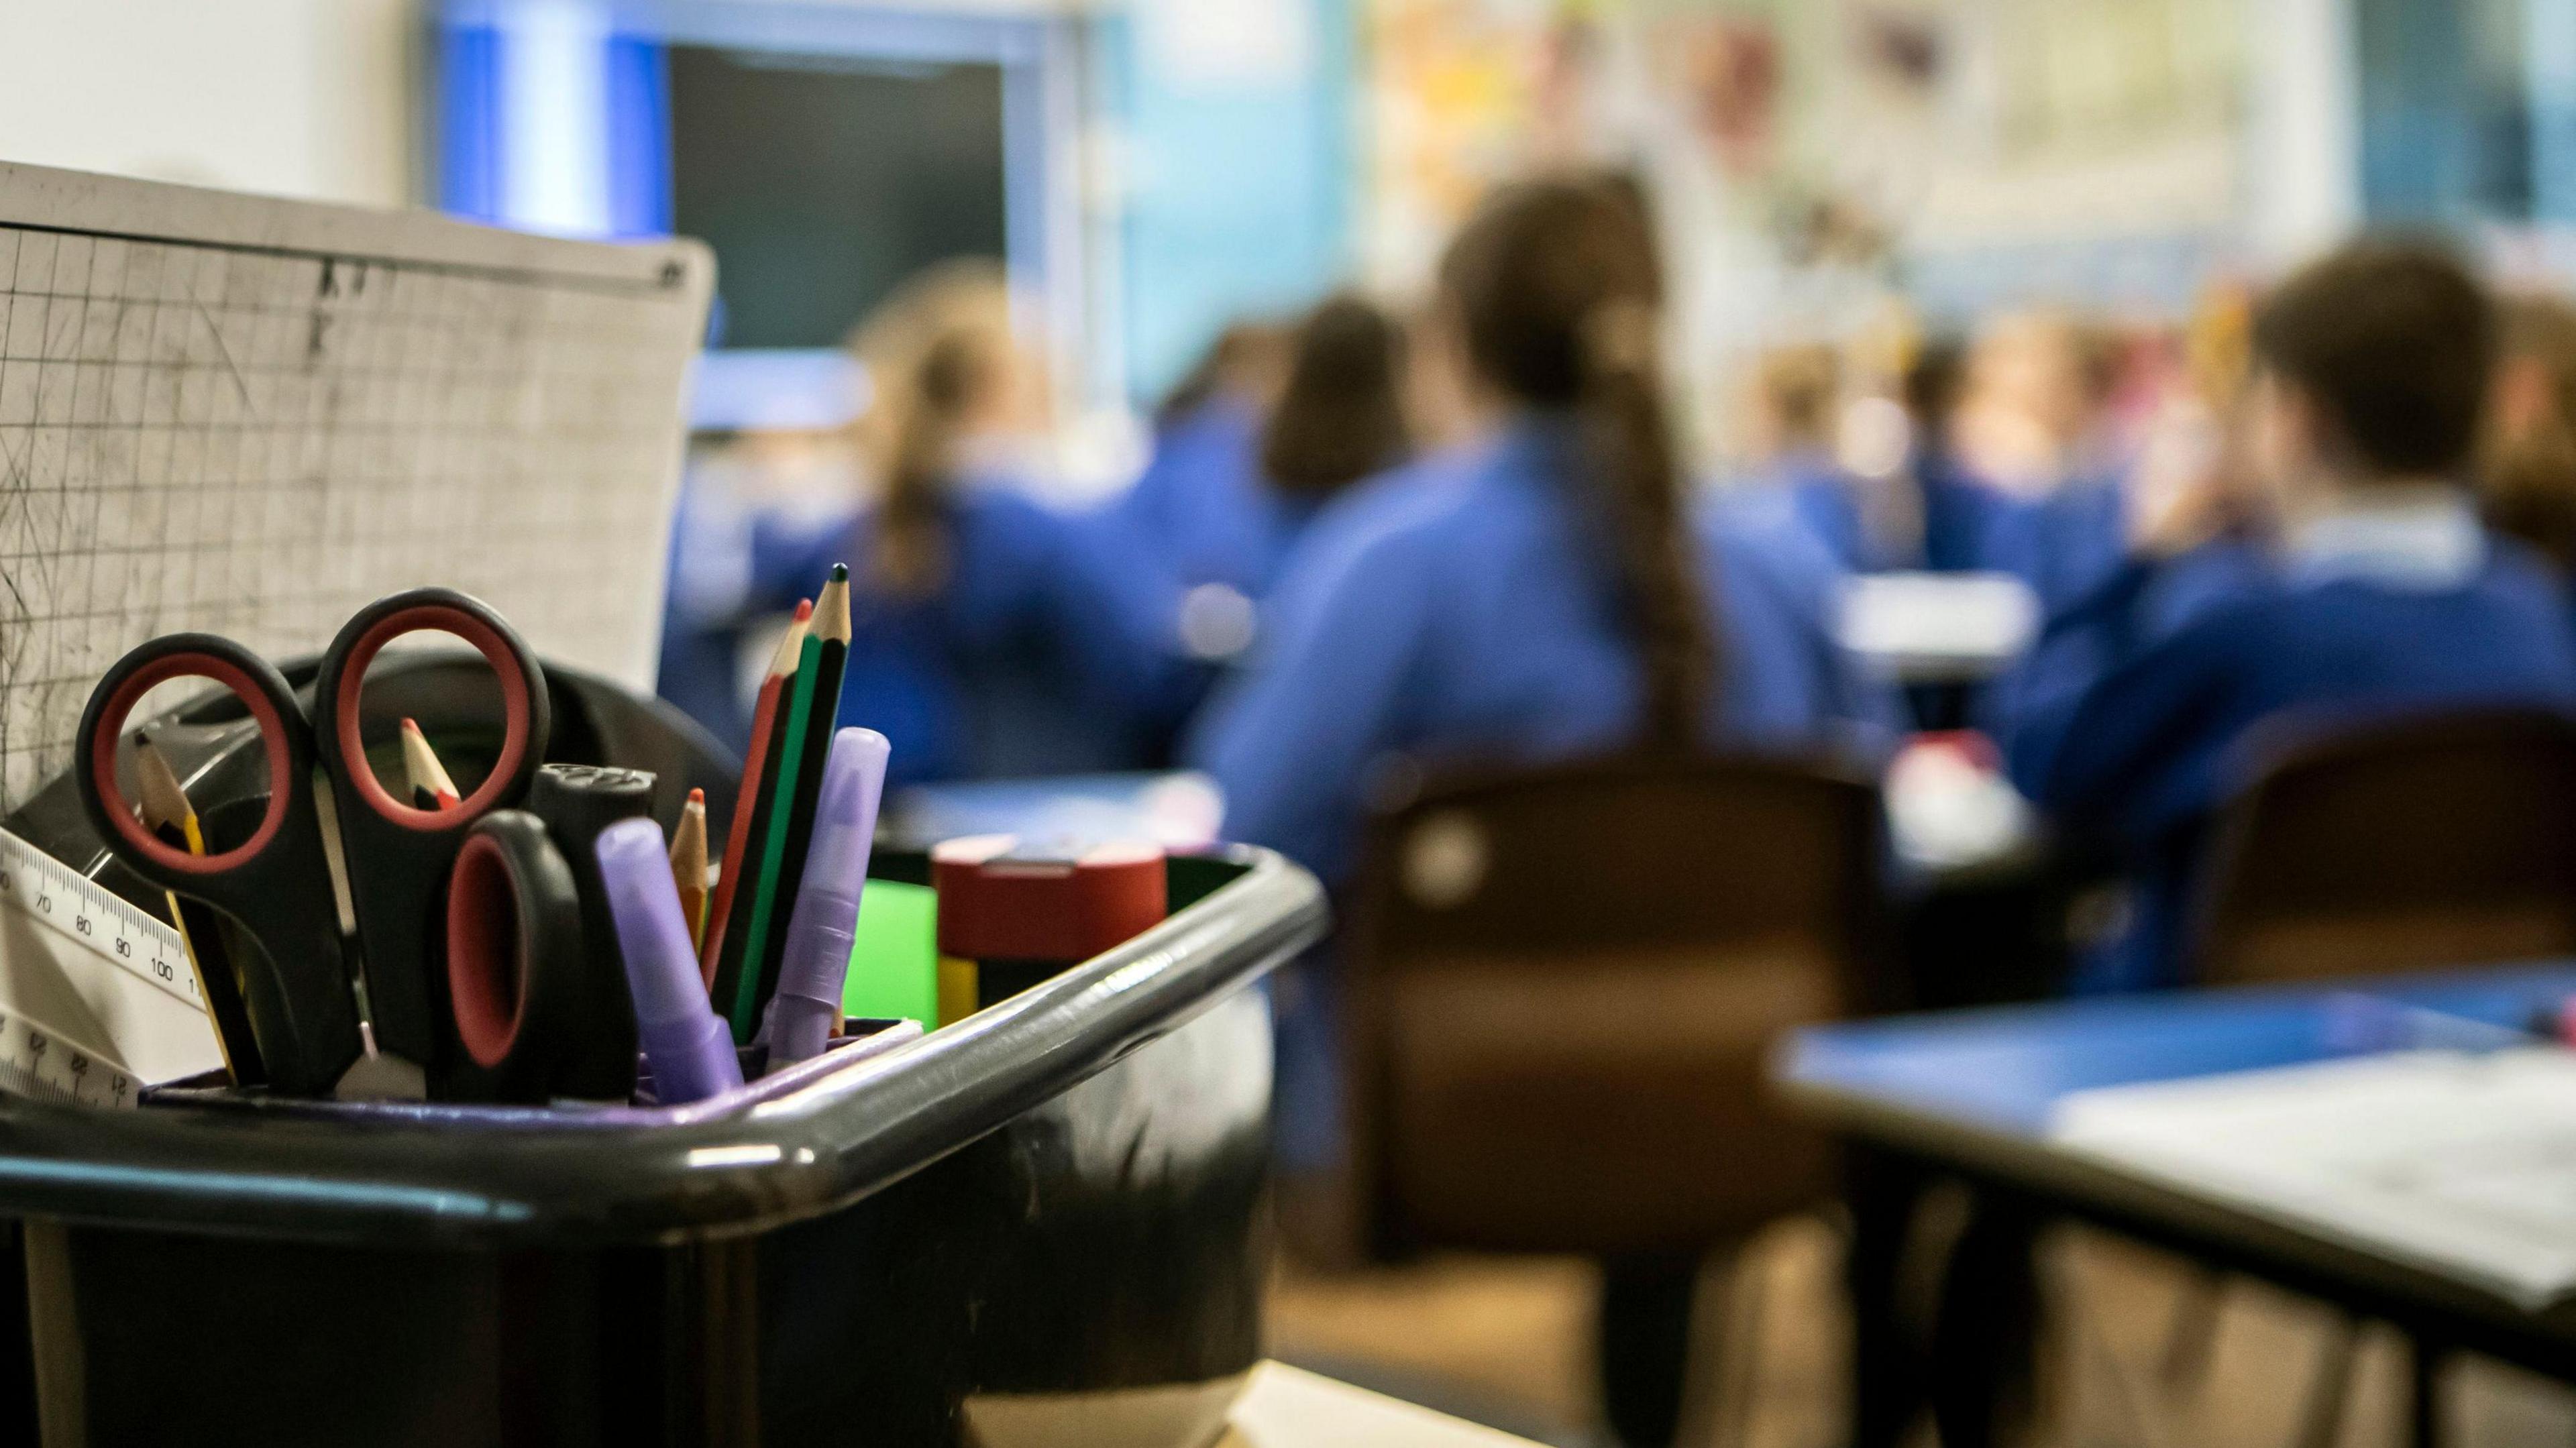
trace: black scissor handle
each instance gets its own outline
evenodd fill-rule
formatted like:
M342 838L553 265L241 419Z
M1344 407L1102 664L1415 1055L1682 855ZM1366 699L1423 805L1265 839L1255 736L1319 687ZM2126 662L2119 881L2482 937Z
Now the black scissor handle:
M295 1095L327 1092L358 1054L360 1041L312 787L313 745L307 721L284 678L269 663L230 640L207 633L159 637L133 649L107 671L93 690L76 732L73 774L85 815L97 835L134 873L165 889L200 901L228 917L257 943L265 960L242 965L271 972L276 1005L256 1039L273 1086ZM270 789L260 822L246 841L219 852L195 856L146 831L117 779L120 733L138 703L156 685L186 677L204 677L234 693L260 729Z
M552 1096L556 1069L581 1033L590 1028L598 1005L584 996L584 936L576 878L539 819L523 810L492 811L472 827L459 851L445 906L445 973L460 1049L433 1081L433 1093L445 1099L541 1103Z
M439 947L448 883L468 831L483 815L518 803L542 760L550 728L550 702L541 667L524 640L489 606L454 589L420 587L382 598L351 617L322 657L314 688L314 752L333 787L378 1045L439 1074L458 1050ZM402 634L421 630L449 633L477 649L494 671L502 701L505 740L490 773L455 808L420 810L387 790L366 759L360 704L366 668L384 646Z
M408 590L378 600L349 619L322 658L315 682L315 749L336 790L347 791L355 810L420 834L459 835L483 814L518 801L541 762L550 730L550 700L540 665L533 651L499 614L475 598L452 589L430 587ZM504 745L488 776L452 810L422 810L388 791L365 760L360 701L366 669L387 643L413 630L445 632L473 646L492 668L502 696Z

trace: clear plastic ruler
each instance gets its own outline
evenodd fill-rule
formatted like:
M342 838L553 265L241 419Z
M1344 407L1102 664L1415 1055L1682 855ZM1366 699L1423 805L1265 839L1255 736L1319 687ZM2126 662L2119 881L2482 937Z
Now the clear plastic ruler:
M0 986L0 1091L108 1106L133 1105L139 1083L184 1073L212 1038L195 976L178 931L8 831L0 830Z

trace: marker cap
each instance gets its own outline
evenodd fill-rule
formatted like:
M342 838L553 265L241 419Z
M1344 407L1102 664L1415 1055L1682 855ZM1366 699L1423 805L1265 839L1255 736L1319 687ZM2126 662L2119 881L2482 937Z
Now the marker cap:
M597 838L596 855L635 1010L641 1044L652 1069L656 1098L667 1105L694 1100L742 1085L741 1070L729 1030L708 1004L676 887L670 874L662 831L651 819L628 819L608 826Z
M841 1004L890 747L885 735L855 726L836 732L826 761L803 880L790 922L777 987L769 1007L766 1031L773 1062L801 1061L821 1052L841 1014Z

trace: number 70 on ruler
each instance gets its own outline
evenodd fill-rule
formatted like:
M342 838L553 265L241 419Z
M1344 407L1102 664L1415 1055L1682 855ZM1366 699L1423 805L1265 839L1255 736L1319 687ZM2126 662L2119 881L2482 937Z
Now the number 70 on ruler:
M178 931L12 834L0 830L0 904L13 906L112 964L202 1010L203 1004Z

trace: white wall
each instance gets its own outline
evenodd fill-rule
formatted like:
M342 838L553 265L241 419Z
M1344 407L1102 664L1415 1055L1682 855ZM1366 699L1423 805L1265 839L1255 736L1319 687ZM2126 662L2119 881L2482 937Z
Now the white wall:
M411 60L417 15L411 0L0 0L0 160L112 172L236 189L377 205L401 205L413 200Z
M2339 0L2273 0L2254 9L2255 47L2249 77L2249 127L2244 199L2248 237L2256 259L2274 265L2287 265L2337 241L2361 221L2359 110L2350 6ZM2544 2L2531 7L2535 15L2554 7Z

